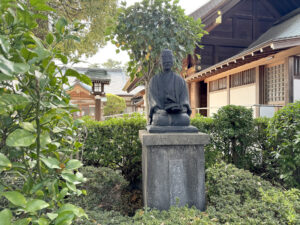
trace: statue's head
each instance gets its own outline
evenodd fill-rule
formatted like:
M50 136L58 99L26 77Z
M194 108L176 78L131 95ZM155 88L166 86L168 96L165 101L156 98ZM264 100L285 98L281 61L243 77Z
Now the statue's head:
M164 70L171 70L171 69L173 66L173 55L172 51L168 49L164 49L161 54L161 62Z

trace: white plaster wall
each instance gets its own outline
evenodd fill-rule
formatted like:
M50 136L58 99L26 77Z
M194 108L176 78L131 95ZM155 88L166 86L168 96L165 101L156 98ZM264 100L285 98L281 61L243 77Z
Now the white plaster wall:
M209 102L210 106L209 107L209 116L211 116L218 111L219 108L223 106L227 105L227 90L221 90L223 91L210 92L209 95Z
M248 107L255 104L256 102L256 88L255 84L252 85L242 86L230 89L230 104L235 105L248 106Z
M294 102L298 100L300 100L300 80L298 79L294 79Z

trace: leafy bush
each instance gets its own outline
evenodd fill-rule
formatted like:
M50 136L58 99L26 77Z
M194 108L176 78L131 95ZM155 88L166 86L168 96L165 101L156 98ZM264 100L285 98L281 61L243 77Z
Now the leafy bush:
M90 120L85 120L85 132L81 135L85 138L83 148L83 160L86 165L90 165L108 167L114 169L120 170L125 179L133 186L139 183L141 179L141 161L142 147L138 135L139 130L142 130L146 128L146 121L141 114L134 114L131 116L125 116L121 118L113 118L109 120L101 122Z
M213 115L214 122L212 139L214 143L215 149L221 151L223 155L223 159L228 163L233 163L237 166L241 168L247 168L251 161L252 156L251 151L247 151L247 148L253 143L252 134L254 127L253 121L252 110L246 108L241 106L228 105L219 109L217 113Z
M213 127L214 121L213 119L209 117L205 117L199 114L195 114L197 115L193 118L191 118L191 125L197 127L199 131L200 132L207 133L211 133Z
M103 110L104 110L104 114L105 116L117 114L123 113L126 108L126 104L125 99L116 95L111 94L107 93L106 95L107 99L106 105L105 106Z
M86 190L86 196L81 195L76 197L72 197L69 201L76 203L86 210L93 210L97 209L121 211L122 203L121 194L123 190L128 184L122 176L118 172L108 168L98 168L90 166L86 166L79 171L87 178L87 182L80 184L79 187L84 190Z
M273 164L269 168L269 172L277 173L279 178L283 180L285 184L289 187L300 187L300 101L288 105L277 112L276 112L270 123L269 130L269 140L272 148Z
M191 125L192 125L198 128L199 132L201 132L209 134L211 138L209 144L204 147L205 151L205 167L208 168L215 164L216 163L221 161L222 157L222 152L218 149L216 147L214 141L214 131L213 133L214 127L214 119L209 117L205 117L197 113L196 117L191 119Z
M76 170L83 164L79 161L69 157L78 150L81 144L77 141L77 126L71 117L72 109L69 104L69 98L63 90L63 86L68 84L68 77L75 76L83 82L90 83L88 78L71 69L64 71L54 63L59 62L67 65L70 60L57 49L58 44L68 39L79 39L71 33L80 27L80 23L69 24L62 17L57 21L53 30L46 35L46 40L42 40L34 35L32 31L38 28L38 22L46 18L44 12L54 11L43 1L4 0L0 5L0 117L0 187L1 203L5 198L8 203L0 213L1 224L69 224L77 217L85 216L84 211L80 208L65 202L64 197L72 195L80 195L81 191L77 189L75 185L84 181L82 174Z
M300 220L299 208L300 204L300 192L297 188L289 191L284 191L271 185L270 183L257 176L252 175L250 172L236 168L235 166L222 163L208 169L206 182L208 205L207 212L211 218L216 217L220 223L239 224L299 224Z

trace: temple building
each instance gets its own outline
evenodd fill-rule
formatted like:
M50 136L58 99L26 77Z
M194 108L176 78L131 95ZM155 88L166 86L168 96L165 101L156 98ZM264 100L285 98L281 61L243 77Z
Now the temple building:
M88 76L91 80L93 85L91 86L78 81L75 81L73 85L66 91L70 96L72 104L76 105L80 110L74 113L74 117L76 118L88 115L97 120L104 120L104 114L103 109L105 105L107 100L105 94L108 93L116 95L125 99L126 104L126 108L124 113L131 113L136 111L136 107L131 100L135 93L135 92L130 94L121 90L126 82L127 78L124 72L120 69L111 69L89 68L72 68L79 72L84 74Z
M279 109L289 103L300 99L300 1L296 0L212 0L194 12L190 16L196 19L201 18L209 34L204 36L201 42L202 49L196 48L195 53L202 55L199 62L194 55L189 55L183 64L182 76L184 76L189 88L190 102L193 114L199 113L209 117L221 107L229 104L245 106L253 109L254 117L265 116L270 117Z

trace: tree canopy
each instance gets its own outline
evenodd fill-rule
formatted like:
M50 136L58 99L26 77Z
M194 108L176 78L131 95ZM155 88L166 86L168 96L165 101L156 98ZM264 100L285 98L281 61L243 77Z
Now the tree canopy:
M112 59L108 59L107 61L101 64L103 66L101 67L112 69L122 69L122 62L120 61L114 60Z
M107 93L106 95L107 99L106 106L105 104L104 110L104 114L105 116L117 114L123 113L126 108L126 104L125 99L116 95Z
M49 14L53 21L58 17L65 17L68 23L78 21L84 26L84 29L78 30L73 33L80 37L81 41L80 43L74 41L70 39L66 40L58 46L67 54L73 53L71 54L78 56L84 55L89 56L95 55L99 47L103 47L105 43L105 29L113 24L117 6L117 0L66 0L62 1L56 0L48 0L48 5L55 9L55 12ZM40 26L44 26L41 23ZM41 30L37 31L41 33Z
M174 67L179 71L182 66L182 60L189 54L193 54L195 48L198 44L205 33L200 19L196 20L185 15L184 11L178 4L178 0L172 2L169 0L144 0L126 8L126 2L122 4L117 16L117 24L107 32L111 32L109 38L118 48L117 52L121 50L127 50L130 58L127 70L128 74L133 78L135 76L143 76L146 88L146 96L148 91L148 85L150 78L159 72L160 68L160 54L163 49L167 48L173 51L175 60Z

